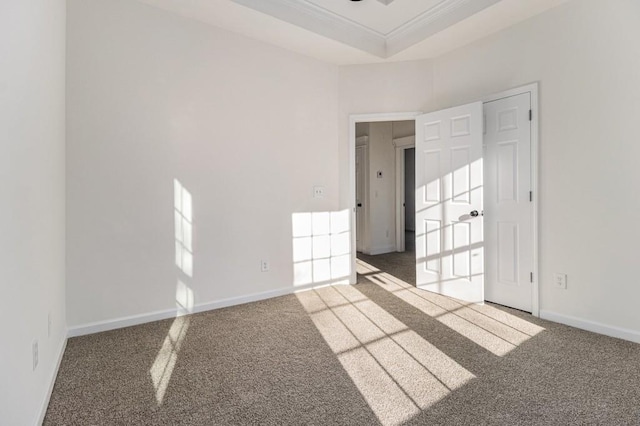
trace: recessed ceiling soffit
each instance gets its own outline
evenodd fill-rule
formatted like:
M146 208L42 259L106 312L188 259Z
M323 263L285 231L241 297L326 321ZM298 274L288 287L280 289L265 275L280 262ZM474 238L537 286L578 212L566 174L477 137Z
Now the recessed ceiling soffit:
M266 14L382 58L388 58L502 0L367 0L355 2L347 0L231 0L234 2Z

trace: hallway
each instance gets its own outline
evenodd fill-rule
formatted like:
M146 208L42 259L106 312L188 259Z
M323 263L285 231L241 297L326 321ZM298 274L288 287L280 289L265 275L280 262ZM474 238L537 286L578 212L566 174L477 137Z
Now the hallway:
M357 258L366 262L371 265L400 279L414 286L416 285L416 272L415 267L416 263L415 250L415 232L405 231L405 252L394 252L377 255L369 255L359 252L357 254ZM357 282L361 282L360 277Z

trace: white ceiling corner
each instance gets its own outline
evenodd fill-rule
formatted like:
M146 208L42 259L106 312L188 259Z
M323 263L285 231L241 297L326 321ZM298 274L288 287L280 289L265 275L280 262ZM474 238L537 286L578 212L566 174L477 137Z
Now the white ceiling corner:
M385 0L352 2L344 0L231 0L234 2L261 12L374 55L380 58L387 58L396 54L434 34L445 29L502 0Z

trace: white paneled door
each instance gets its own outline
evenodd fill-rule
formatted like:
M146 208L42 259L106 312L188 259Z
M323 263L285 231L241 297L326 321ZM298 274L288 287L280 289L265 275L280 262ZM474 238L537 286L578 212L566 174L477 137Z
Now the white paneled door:
M416 120L416 276L417 287L474 303L484 302L483 182L483 106L481 101L419 116Z
M486 257L485 300L530 312L532 311L532 273L533 269L532 236L531 179L531 123L530 119L531 93L525 93L484 103L485 125L484 145L485 187L485 253Z

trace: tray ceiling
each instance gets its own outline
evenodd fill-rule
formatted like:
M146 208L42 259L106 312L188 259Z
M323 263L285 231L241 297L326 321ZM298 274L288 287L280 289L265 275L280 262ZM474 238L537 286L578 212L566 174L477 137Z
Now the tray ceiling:
M363 0L355 2L348 0L136 0L142 3L217 27L328 62L339 64L369 63L423 59L438 56L487 36L564 3L569 0Z
M383 0L373 1L359 1L357 2L345 0L308 0L308 2L324 10L319 11L332 15L339 16L351 21L355 24L366 28L377 33L382 36L386 36L394 30L401 27L417 17L428 12L444 1L440 0L396 0L387 4Z
M501 0L394 0L390 1L376 0L351 1L347 0L231 0L237 3L290 23L382 58L387 58L436 33L463 20L500 1Z

